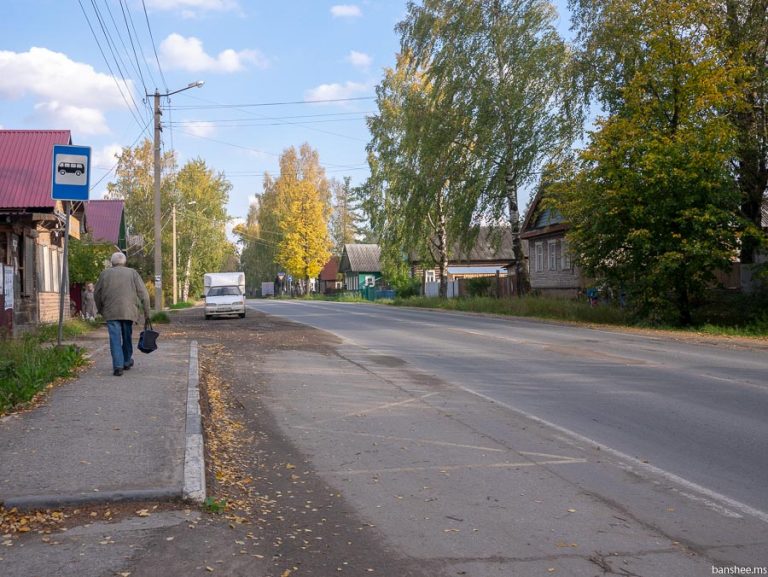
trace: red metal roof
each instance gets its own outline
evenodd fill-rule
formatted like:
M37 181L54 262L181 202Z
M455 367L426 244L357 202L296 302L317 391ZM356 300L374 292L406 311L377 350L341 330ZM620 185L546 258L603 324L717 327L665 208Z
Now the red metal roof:
M85 217L87 230L92 236L95 241L103 241L118 245L120 236L120 228L124 207L124 200L93 200L85 203Z
M54 144L66 145L71 144L71 133L67 130L0 130L0 208L53 208L56 202L51 198L52 154Z
M321 271L319 277L321 281L335 281L337 277L339 266L339 260L340 260L338 256L331 256L329 260L325 265Z

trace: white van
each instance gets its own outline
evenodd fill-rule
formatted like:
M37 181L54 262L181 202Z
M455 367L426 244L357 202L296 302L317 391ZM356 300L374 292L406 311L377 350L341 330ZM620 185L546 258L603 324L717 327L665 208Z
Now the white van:
M246 313L245 300L245 282L244 273L238 272L236 273L205 273L204 278L205 318L207 320L215 316L227 316L236 315L243 319Z

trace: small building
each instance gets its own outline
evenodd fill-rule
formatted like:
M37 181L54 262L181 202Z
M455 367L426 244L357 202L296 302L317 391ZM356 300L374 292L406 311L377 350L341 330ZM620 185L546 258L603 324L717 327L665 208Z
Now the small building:
M339 278L339 271L340 257L336 256L331 256L329 260L324 266L319 274L317 287L319 292L323 294L328 294L333 292L342 288L342 282Z
M71 136L69 130L0 130L0 329L11 333L43 323L58 322L61 292L65 291L64 317L69 318L68 287L61 287L65 222L65 208L63 202L51 199L53 145L71 145ZM78 238L83 217L83 203L73 203L69 235Z
M532 290L547 296L576 297L584 287L581 273L573 262L567 246L566 235L569 226L562 215L556 208L545 205L543 192L539 191L535 197L526 216L521 229L521 239L528 244L529 280Z
M349 291L358 291L363 290L367 287L373 287L381 277L380 248L378 244L345 244L339 265L339 272L344 276L344 288Z
M107 243L113 245L116 250L125 251L127 246L127 238L124 209L125 205L125 200L91 200L85 204L85 224L92 241L98 243Z
M465 248L458 242L453 243L448 255L448 272L449 280L455 280L488 276L494 276L499 272L506 274L513 269L515 260L511 233L508 227L493 229L489 227L480 227L470 248ZM432 260L424 261L418 255L410 254L408 258L411 277L420 279L424 282L439 282L439 268Z

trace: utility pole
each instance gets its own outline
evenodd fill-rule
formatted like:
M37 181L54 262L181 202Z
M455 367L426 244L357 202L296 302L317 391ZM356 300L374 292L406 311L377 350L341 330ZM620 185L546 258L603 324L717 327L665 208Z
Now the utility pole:
M160 135L162 130L161 123L160 94L157 88L154 94L154 205L154 274L155 296L155 311L159 312L163 309L162 302L162 234L161 211L161 156L160 152L161 140Z
M176 218L176 204L174 203L172 207L172 236L173 234L172 257L173 262L172 269L172 277L173 291L172 300L173 306L177 304L178 285L177 276L177 241Z
M162 311L162 258L161 185L161 156L160 152L161 140L160 135L162 130L161 121L162 112L160 106L160 96L166 97L193 88L203 87L204 81L196 81L178 90L162 94L156 89L153 95L145 95L154 97L154 233L155 237L154 244L154 257L155 311L158 312Z

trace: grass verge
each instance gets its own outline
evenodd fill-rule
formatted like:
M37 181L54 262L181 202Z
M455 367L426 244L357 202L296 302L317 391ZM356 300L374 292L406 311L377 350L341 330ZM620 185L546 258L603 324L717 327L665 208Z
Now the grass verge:
M73 345L53 346L58 336L58 325L45 325L32 332L13 339L1 339L0 344L0 416L30 401L50 384L59 379L71 376L77 368L85 364L84 351ZM84 334L93 328L89 323L79 320L74 320L66 323L63 328L63 335L68 338Z
M536 318L559 321L650 329L672 330L679 332L733 337L764 338L768 337L768 314L754 315L755 306L746 307L744 302L723 304L719 302L701 311L699 323L692 327L649 326L632 318L627 310L615 306L603 304L594 307L585 302L562 299L527 296L520 299L499 299L484 297L475 297L455 299L446 299L419 297L393 300L394 305L513 316ZM743 314L748 308L753 314ZM715 309L718 314L710 312Z

